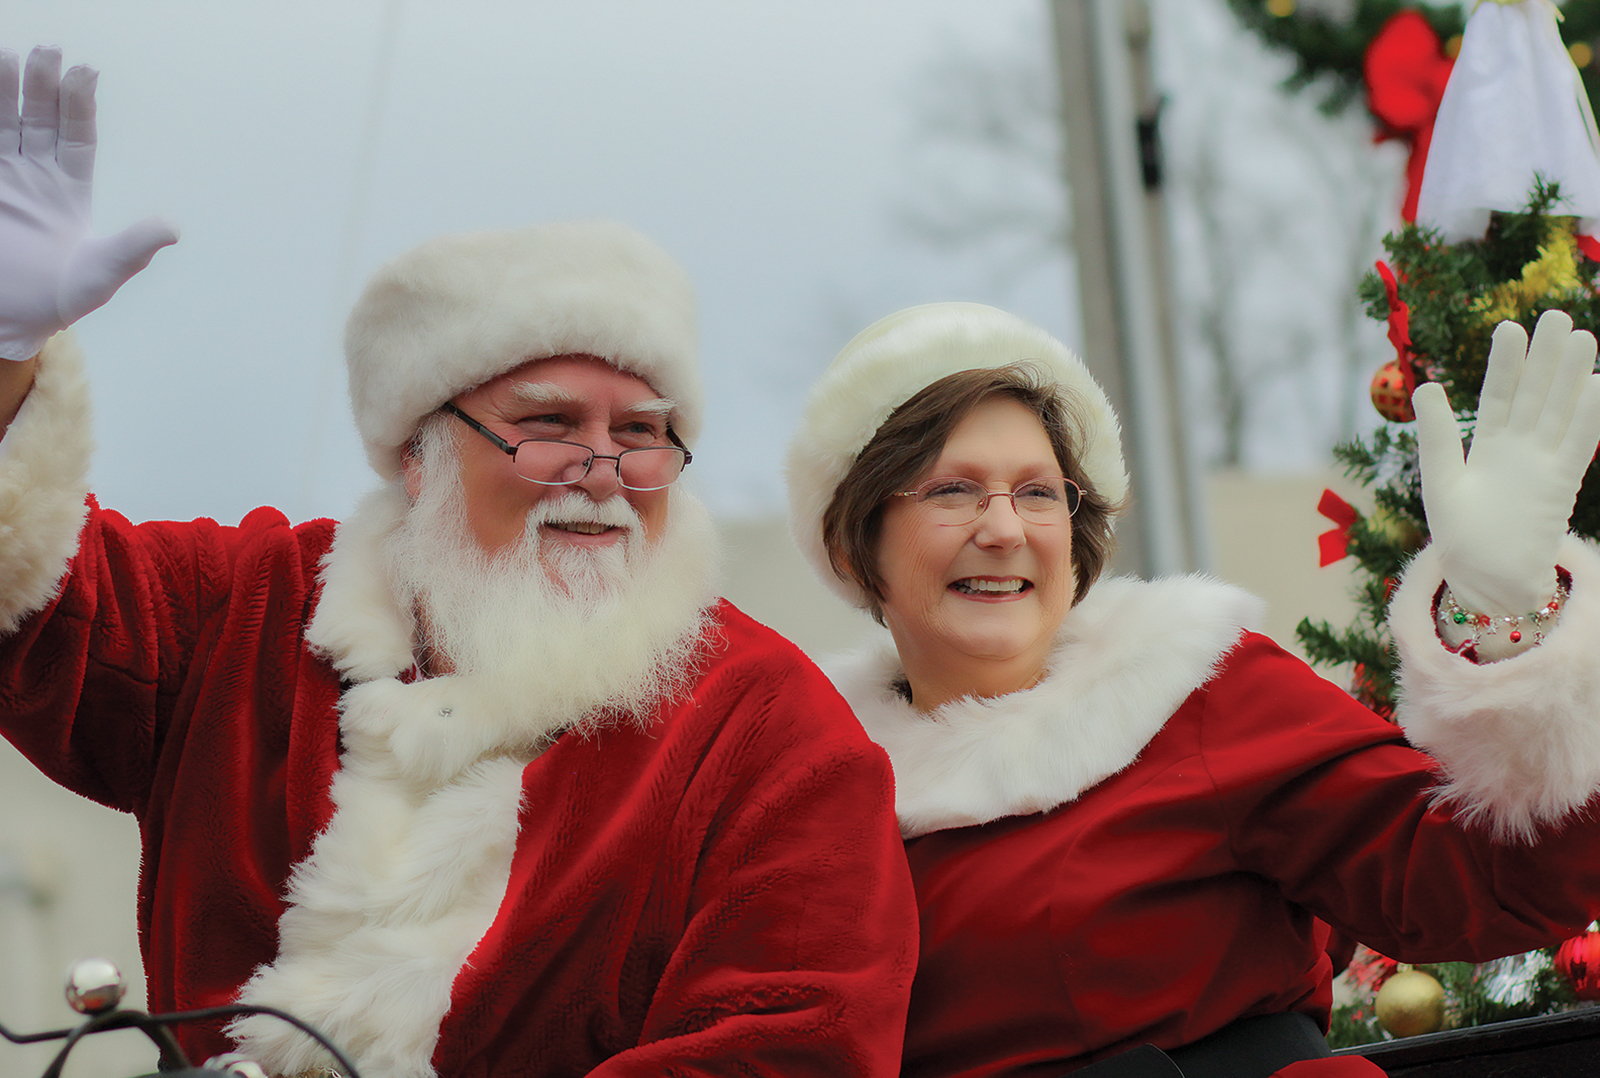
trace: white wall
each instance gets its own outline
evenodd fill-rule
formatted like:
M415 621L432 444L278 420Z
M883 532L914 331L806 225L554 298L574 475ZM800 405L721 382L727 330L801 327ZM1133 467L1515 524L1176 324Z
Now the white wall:
M131 816L115 813L48 782L6 742L0 740L0 1023L16 1034L71 1027L81 1019L65 1003L64 988L68 967L81 957L102 956L116 962L129 984L127 1006L143 1007L144 985L135 928L135 887L139 856L137 828ZM121 1078L153 1071L157 1056L147 1040L135 1031L122 1031L90 1037L70 1054L66 1075ZM60 1046L60 1042L22 1047L0 1043L0 1072L18 1077L42 1072Z

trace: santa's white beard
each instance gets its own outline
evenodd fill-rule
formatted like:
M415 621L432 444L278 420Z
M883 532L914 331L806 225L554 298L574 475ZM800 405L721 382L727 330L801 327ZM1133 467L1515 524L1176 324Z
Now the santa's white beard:
M710 518L700 503L681 490L670 491L667 519L656 542L648 542L639 516L621 494L598 504L577 489L557 490L531 507L519 543L490 555L470 539L453 446L425 435L419 448L422 480L419 496L386 546L392 583L401 602L418 612L419 654L441 657L453 673L473 679L509 705L527 712L527 735L548 734L562 728L584 732L628 716L644 722L658 703L685 690L702 649L708 607L714 598L716 539ZM625 529L622 541L598 548L543 541L539 527L548 521L592 521Z

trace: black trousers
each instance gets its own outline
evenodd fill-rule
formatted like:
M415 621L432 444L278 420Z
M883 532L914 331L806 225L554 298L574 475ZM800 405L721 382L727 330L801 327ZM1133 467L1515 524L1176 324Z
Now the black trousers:
M1328 1056L1332 1054L1316 1024L1304 1014L1294 1013L1243 1018L1192 1044L1164 1052L1149 1043L1095 1063L1072 1073L1068 1078L1268 1078L1273 1072L1295 1061Z

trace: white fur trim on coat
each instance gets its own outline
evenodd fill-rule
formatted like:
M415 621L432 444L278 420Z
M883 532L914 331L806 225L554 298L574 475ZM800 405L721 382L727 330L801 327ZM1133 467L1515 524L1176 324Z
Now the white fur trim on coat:
M350 1053L363 1073L395 1078L432 1078L431 1061L457 974L493 920L505 893L517 837L524 768L562 728L584 729L581 719L644 657L671 663L653 642L702 640L715 558L712 523L703 506L678 489L669 494L672 523L654 551L658 583L628 615L638 632L613 636L616 664L579 666L570 656L550 655L549 668L571 672L530 693L528 678L456 673L405 683L398 678L414 663L413 617L393 596L382 550L407 510L402 486L394 482L367 498L340 527L322 567L322 592L306 638L352 684L339 700L342 755L331 789L334 814L307 857L292 869L277 959L257 969L239 998L288 1010L317 1027ZM270 1019L244 1019L230 1027L244 1052L277 1074L294 1074L328 1062L307 1038Z
M86 514L87 478L92 445L89 393L80 351L69 333L52 336L40 353L33 386L0 444L0 634L14 631L23 619L47 605L56 595L75 551Z
M345 344L352 409L371 464L387 480L399 475L403 448L413 436L419 420L462 391L476 387L528 360L564 354L591 354L640 377L676 405L670 420L674 431L691 448L698 436L703 410L694 296L687 274L665 251L632 229L616 222L593 220L440 236L396 257L375 273L348 317Z
M340 700L343 753L330 791L335 813L308 857L292 870L276 961L258 968L241 993L240 1001L283 1008L310 1022L352 1056L363 1072L398 1078L432 1078L431 1059L456 975L496 914L505 891L517 835L523 767L539 750L517 735L495 698L467 677L445 676L405 684L397 678L413 665L413 619L394 600L383 571L382 545L405 513L405 495L397 482L372 493L340 527L322 569L323 591L306 637L353 684ZM229 1027L243 1051L275 1073L294 1074L329 1062L310 1040L277 1020L247 1017Z
M1559 564L1572 575L1572 590L1558 625L1547 633L1543 643L1513 658L1480 666L1447 651L1437 638L1432 600L1444 578L1433 548L1424 549L1409 566L1389 609L1389 623L1401 655L1398 719L1411 743L1437 759L1444 774L1440 797L1460 811L1465 819L1487 826L1502 840L1532 841L1540 827L1558 823L1587 804L1600 788L1600 587L1600 555L1592 545L1569 535L1559 551Z
M1091 485L1107 502L1120 503L1127 493L1128 481L1121 451L1119 422L1104 393L1077 356L1043 330L1009 313L977 303L936 303L909 308L881 319L849 341L809 393L801 424L789 446L785 464L793 539L822 581L848 602L867 609L869 599L858 585L840 579L830 566L822 535L822 518L841 480L886 419L905 402L932 383L957 372L1024 362L1040 367L1081 427L1074 432L1081 448L1080 463Z
M1060 629L1047 676L1035 687L992 700L968 698L950 702L929 715L914 710L894 688L904 675L887 632L867 647L840 660L823 664L871 737L887 751L894 768L897 814L904 837L1052 810L1131 764L1189 694L1209 680L1242 633L1260 622L1265 604L1238 588L1198 575L1145 582L1127 578L1104 579L1072 610Z

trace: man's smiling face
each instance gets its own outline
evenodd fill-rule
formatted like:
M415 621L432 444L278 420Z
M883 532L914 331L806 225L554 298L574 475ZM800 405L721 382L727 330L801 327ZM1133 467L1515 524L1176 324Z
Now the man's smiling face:
M634 491L621 486L615 461L599 459L634 448L671 445L667 432L671 404L641 379L592 356L570 355L533 360L456 397L452 404L513 446L527 439L561 440L586 446L597 455L587 475L575 483L549 487L519 476L510 456L462 422L457 427L461 482L467 531L484 551L492 555L521 541L531 512L544 503L560 509L538 524L541 551L549 551L548 567L561 565L561 552L603 548L624 542L630 529L641 528L647 545L656 542L667 522L668 490ZM413 469L407 468L408 487L418 480ZM619 497L632 512L614 503Z

